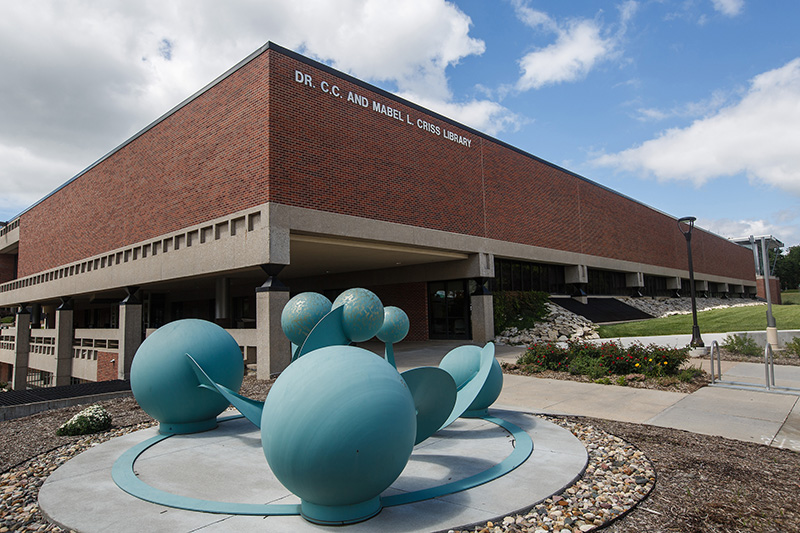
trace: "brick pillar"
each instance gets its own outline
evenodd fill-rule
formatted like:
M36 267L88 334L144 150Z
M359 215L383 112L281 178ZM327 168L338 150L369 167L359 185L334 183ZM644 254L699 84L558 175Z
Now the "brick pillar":
M15 361L13 371L12 386L13 390L25 390L27 386L28 363L29 359L31 333L30 332L30 315L22 305L16 316L15 333Z
M143 332L142 325L142 307L141 303L135 296L138 287L127 287L128 295L120 304L119 317L120 343L119 341L119 355L117 363L117 373L118 379L129 379L132 361L136 352L142 341Z
M56 362L55 381L55 386L69 385L72 372L73 348L73 340L74 336L73 323L73 311L70 298L62 299L62 305L56 310L55 315L56 342L55 349Z
M11 382L13 373L13 365L8 364L4 363L0 363L0 382L7 383Z
M256 290L257 361L257 379L266 380L275 374L282 372L291 362L291 343L281 329L280 319L283 309L289 300L289 289L275 277L284 265L261 265L269 276L268 280Z

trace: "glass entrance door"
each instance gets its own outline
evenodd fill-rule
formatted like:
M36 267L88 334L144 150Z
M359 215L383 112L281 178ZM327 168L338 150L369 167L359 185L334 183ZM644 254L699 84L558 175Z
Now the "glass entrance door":
M429 320L429 338L434 339L471 339L469 296L468 288L466 279L440 282L432 282L428 284Z

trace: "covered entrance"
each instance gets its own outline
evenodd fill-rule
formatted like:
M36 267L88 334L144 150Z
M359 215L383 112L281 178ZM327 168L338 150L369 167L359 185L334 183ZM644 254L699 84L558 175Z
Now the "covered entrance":
M431 339L453 339L466 340L471 339L470 324L471 326L468 285L467 280L452 280L448 281L430 282L428 286L429 317L429 335Z

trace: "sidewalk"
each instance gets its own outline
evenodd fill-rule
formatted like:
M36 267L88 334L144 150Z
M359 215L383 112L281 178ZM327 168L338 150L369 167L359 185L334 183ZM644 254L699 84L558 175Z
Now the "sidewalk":
M505 374L502 394L495 405L499 407L553 414L585 416L672 428L800 451L800 396L716 387L704 387L691 394L549 379ZM449 350L464 343L457 341L402 342L395 347L395 357L400 371L420 366L436 366ZM762 364L729 362L722 361L723 380L764 384L764 368ZM776 386L800 388L800 367L775 365ZM502 362L514 362L524 351L523 347L497 346L496 357ZM709 372L709 359L693 360ZM382 346L370 344L366 348L382 354Z

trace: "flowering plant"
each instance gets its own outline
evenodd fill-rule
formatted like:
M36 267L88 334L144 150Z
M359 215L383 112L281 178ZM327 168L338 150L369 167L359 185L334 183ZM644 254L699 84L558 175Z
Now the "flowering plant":
M601 343L571 342L565 347L552 343L535 344L529 347L526 353L517 362L523 365L532 365L543 370L568 371L574 374L584 374L596 379L603 376L614 375L643 374L649 377L654 377L677 374L683 364L688 358L688 349L662 347L653 344L646 346L636 343L624 349L618 342L609 341Z
M93 405L78 413L58 428L56 434L60 436L65 436L80 435L99 432L111 428L112 417L104 408L98 405Z

